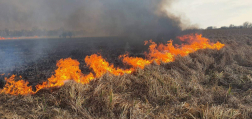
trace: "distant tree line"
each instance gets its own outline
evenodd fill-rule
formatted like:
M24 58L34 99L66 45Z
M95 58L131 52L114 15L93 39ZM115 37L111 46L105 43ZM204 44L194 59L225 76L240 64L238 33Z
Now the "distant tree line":
M252 23L248 22L244 22L242 25L236 26L232 24L231 24L228 26L223 26L219 28L213 27L215 26L210 26L205 29L224 29L237 28L252 28Z
M73 37L75 35L82 34L82 32L80 31L72 31L64 30L63 28L54 30L47 30L43 29L43 30L36 27L35 27L30 30L10 30L6 28L4 30L0 30L0 36L3 37L23 37L40 36L57 36L63 38L69 37Z

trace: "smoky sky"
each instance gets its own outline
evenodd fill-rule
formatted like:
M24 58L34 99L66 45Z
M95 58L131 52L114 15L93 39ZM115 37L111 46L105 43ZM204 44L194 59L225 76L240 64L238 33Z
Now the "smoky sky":
M168 34L173 34L180 31L181 22L179 18L164 11L164 7L168 7L172 5L173 0L0 0L0 29L4 29L7 28L11 30L27 30L31 29L35 27L42 29L50 30L62 28L69 30L79 30L83 31L83 35L94 36L98 36L102 35L107 36L122 36L126 35L133 36L157 37L161 35Z

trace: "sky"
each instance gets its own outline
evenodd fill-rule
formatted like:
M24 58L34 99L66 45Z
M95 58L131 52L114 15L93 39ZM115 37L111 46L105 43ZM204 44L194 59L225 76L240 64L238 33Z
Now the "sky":
M194 24L201 28L205 28L209 26L214 26L219 27L224 26L228 26L231 24L238 25L242 25L244 22L249 21L247 22L252 22L252 0L178 0L173 3L172 7L166 9L168 11L176 15L176 16L180 16L182 20L186 21L190 21L191 24Z

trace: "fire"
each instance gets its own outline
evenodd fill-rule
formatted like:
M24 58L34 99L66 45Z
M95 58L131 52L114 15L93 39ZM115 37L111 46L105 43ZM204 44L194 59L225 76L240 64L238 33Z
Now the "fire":
M13 75L9 78L5 78L6 84L1 92L4 93L14 95L21 95L34 94L33 90L32 92L32 87L27 85L30 83L21 79L23 78L20 76L19 78L22 80L16 81L15 80L16 76L14 75Z
M96 76L96 78L98 78L102 76L107 72L117 76L120 75L122 75L126 73L126 74L130 74L133 70L134 69L130 69L124 70L119 68L115 68L113 64L111 65L100 56L96 54L92 54L94 55L89 56L88 55L85 59L86 64L95 72Z
M55 70L55 74L50 77L47 82L43 82L42 85L38 85L37 84L36 89L39 90L43 88L45 88L58 87L64 85L64 82L68 80L73 80L77 81L80 80L80 79L83 74L82 74L80 69L79 68L79 62L76 60L70 59L72 58L68 58L66 59L62 59L57 62L56 66L59 67Z
M146 52L147 59L142 58L138 57L130 57L126 54L119 56L124 64L131 66L133 68L126 69L116 68L113 64L109 64L101 55L94 54L85 58L86 65L93 71L88 74L83 74L79 67L79 62L70 58L62 59L58 61L56 66L59 67L55 70L55 74L53 75L46 81L41 84L36 85L36 91L33 91L31 86L28 86L29 82L25 81L20 77L21 80L17 81L13 80L17 77L13 75L9 78L5 78L6 82L5 87L0 92L13 95L21 95L34 94L40 90L45 88L60 87L64 85L68 80L73 80L77 82L82 84L86 84L93 80L102 76L107 73L118 76L126 74L130 74L138 68L144 69L145 66L155 62L158 64L162 63L168 63L174 61L176 56L180 55L181 56L186 56L190 53L194 52L200 49L215 49L219 50L225 46L225 45L218 42L214 44L209 41L209 39L205 38L198 34L192 34L190 35L185 35L177 38L182 41L189 44L183 44L174 46L172 40L168 41L167 44L161 44L157 45L156 43L151 40L149 41L145 41L144 45L150 43L149 50L148 54Z
M0 40L5 40L5 38L0 36Z
M147 41L145 41L145 45L149 43L150 43L149 49L149 53L146 53L148 60L136 57L128 57L127 55L123 55L119 57L123 57L123 62L132 66L135 68L138 67L142 69L147 65L153 63L154 61L158 64L162 63L160 62L167 63L171 62L175 60L175 56L179 55L181 56L185 56L200 49L207 49L205 48L211 49L215 49L219 50L223 47L225 46L225 45L218 42L214 44L215 43L210 43L209 39L202 37L202 35L200 34L196 34L194 35L186 35L179 37L177 37L179 40L188 42L190 44L186 44L178 45L174 46L172 40L168 41L167 44L161 44L157 45L156 43L151 40Z
M145 66L151 64L151 62L152 61L141 58L137 57L128 57L128 54L125 54L118 57L121 58L123 62L124 63L132 66L134 69L138 67L142 69L144 69Z
M40 38L38 36L34 36L24 37L6 37L8 38L2 37L0 35L0 40L8 40L21 39L33 39Z

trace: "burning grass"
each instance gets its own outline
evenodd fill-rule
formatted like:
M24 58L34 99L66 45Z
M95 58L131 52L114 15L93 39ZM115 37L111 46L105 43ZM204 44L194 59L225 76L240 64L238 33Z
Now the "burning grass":
M251 45L232 41L223 41L226 45L223 49L217 50L206 49L200 50L183 57L178 55L174 58L173 62L167 63L155 62L142 68L136 68L132 74L126 74L121 76L111 75L111 72L106 72L98 78L84 85L75 81L68 81L61 88L41 89L36 94L24 96L20 95L15 96L11 95L1 94L0 103L0 117L3 118L252 118L252 92L251 88L252 80L251 76L252 72L250 67L252 58L252 49Z
M129 57L126 55L120 56L125 64L133 66L129 69L124 69L116 68L113 64L109 64L104 58L96 54L94 54L85 58L85 62L94 73L91 72L87 75L82 74L79 68L79 62L70 58L65 59L61 59L57 64L58 69L55 70L55 74L50 77L47 81L40 84L36 85L36 91L33 91L31 86L28 86L29 83L23 80L16 81L13 79L17 76L14 75L9 78L5 78L6 84L1 92L2 93L10 94L15 95L21 95L34 94L40 90L46 88L61 87L65 82L69 80L73 80L79 83L85 84L92 80L96 78L100 78L102 76L107 72L113 75L117 76L125 74L130 74L136 70L139 66L142 70L145 66L154 62L160 64L161 62L168 63L174 61L176 56L180 55L181 56L185 56L200 49L215 49L219 50L226 45L218 42L214 44L209 41L210 40L201 36L203 35L194 34L189 35L185 35L177 38L183 41L190 43L188 44L177 45L175 48L170 40L166 45L162 44L158 45L150 40L151 45L149 47L149 53L145 54L150 58L146 59L135 57Z

